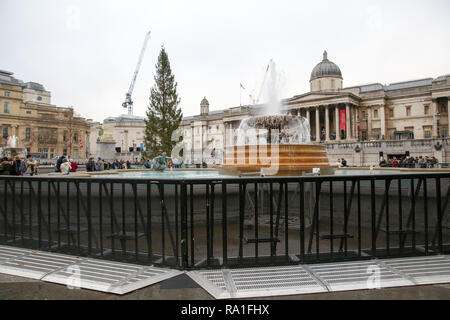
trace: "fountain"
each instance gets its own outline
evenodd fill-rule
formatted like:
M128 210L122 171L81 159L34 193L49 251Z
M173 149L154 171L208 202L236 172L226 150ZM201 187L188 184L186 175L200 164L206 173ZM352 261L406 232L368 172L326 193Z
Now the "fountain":
M18 147L18 137L14 135L7 138L6 147L2 148L1 153L2 157L13 157L18 156L22 158L26 158L26 149L21 147Z
M323 174L332 174L338 166L329 164L325 145L312 144L310 137L310 126L307 119L298 115L282 114L280 101L277 94L277 80L274 62L271 60L270 65L271 69L270 80L268 84L268 95L269 103L266 104L262 114L243 119L237 132L237 144L226 148L224 162L221 168L222 173L237 175L245 174L250 175L272 175L295 176L311 173L317 167Z

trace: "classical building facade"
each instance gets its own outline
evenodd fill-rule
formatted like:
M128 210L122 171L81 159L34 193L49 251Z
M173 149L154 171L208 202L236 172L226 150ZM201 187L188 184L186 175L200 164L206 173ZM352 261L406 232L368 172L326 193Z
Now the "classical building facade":
M145 117L130 115L121 115L117 117L107 117L102 123L90 121L90 151L89 155L95 157L101 157L110 160L118 159L127 160L141 160L141 155L144 146L145 126ZM108 146L112 143L112 151Z
M41 84L33 82L24 82L13 77L13 72L0 71L0 125L2 132L0 143L2 147L6 146L8 137L16 135L18 139L18 147L26 148L27 153L39 155L42 163L64 154L76 159L84 160L88 155L89 126L84 118L76 115L72 107L59 107L51 104L51 93L44 88Z
M433 78L429 78L383 85L379 83L348 87L343 87L343 77L340 68L329 59L325 50L322 60L313 69L310 80L310 92L294 96L282 101L284 111L306 117L310 122L312 140L318 143L326 143L329 150L330 161L334 161L344 154L351 156L348 163L358 165L376 164L384 147L391 152L384 155L436 155L440 161L450 162L449 134L450 130L449 112L450 82L450 74ZM234 145L236 137L234 133L239 126L241 120L251 115L257 114L262 105L239 107L209 112L209 104L205 98L201 103L201 115L184 118L181 126L184 131L186 150L185 162L190 163L198 163L210 157L210 150L215 149L216 155L221 153L227 145ZM422 146L426 145L430 148L421 148L405 142L413 139ZM359 150L354 160L354 149ZM439 149L440 140L445 147Z

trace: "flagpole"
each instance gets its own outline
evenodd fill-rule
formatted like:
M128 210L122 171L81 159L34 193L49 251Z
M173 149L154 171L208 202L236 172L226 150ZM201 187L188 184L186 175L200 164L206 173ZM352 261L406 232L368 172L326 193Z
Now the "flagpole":
M241 100L242 92L242 86L240 83L240 106L242 106Z

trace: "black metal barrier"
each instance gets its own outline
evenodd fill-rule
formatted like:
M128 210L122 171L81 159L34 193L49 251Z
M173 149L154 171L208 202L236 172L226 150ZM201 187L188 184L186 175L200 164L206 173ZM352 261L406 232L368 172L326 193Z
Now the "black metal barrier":
M281 265L450 253L449 213L450 173L388 174L387 175L274 177L206 179L164 179L37 177L20 177L0 176L0 243L6 245L143 264L162 265L181 269Z

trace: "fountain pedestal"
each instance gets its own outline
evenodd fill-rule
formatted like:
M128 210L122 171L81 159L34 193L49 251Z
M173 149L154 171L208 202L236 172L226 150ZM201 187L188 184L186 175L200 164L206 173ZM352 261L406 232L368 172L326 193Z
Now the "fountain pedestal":
M290 115L278 115L256 116L245 119L241 123L238 135L238 145L226 148L224 163L221 168L224 173L238 175L242 173L258 175L260 174L269 175L296 176L312 173L313 168L320 168L321 174L332 174L338 166L329 164L325 145L310 144L310 126L306 118ZM257 141L267 142L258 144Z
M312 168L321 168L321 174L332 174L338 166L329 164L325 145L301 144L281 144L279 145L253 145L235 146L226 148L226 153L224 163L221 168L223 172L227 174L238 175L241 173L253 173L258 176L261 170L264 172L273 172L273 175L282 176L297 176L312 172Z
M13 157L18 156L21 158L25 158L26 156L26 150L25 148L9 147L3 147L0 152L3 158L4 157L13 158Z

